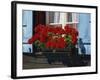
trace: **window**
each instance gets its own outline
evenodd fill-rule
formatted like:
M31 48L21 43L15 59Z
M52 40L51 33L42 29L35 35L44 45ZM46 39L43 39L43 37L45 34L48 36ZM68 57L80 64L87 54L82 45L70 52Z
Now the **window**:
M68 24L75 27L77 26L78 21L77 16L78 18L78 13L74 13L68 12L67 13L63 12L46 12L46 24L49 25L61 25L63 27L67 24Z
M90 16L92 15L85 13L79 13L65 12L67 13L63 12L54 12L50 11L52 12L38 11L23 11L23 26L22 24L23 30L23 52L32 53L34 52L33 47L33 45L32 44L28 44L27 42L30 37L32 37L34 30L34 29L37 24L50 25L54 26L56 25L62 27L63 27L67 24L73 26L71 27L75 27L79 32L79 40L81 39L82 41L82 43L79 42L81 41L78 41L78 44L79 49L81 45L82 45L83 42L83 45L86 51L86 54L90 54L91 52L90 53L91 49L91 42L90 44L91 40L90 35L91 34L90 27ZM79 54L81 54L81 49L80 49L79 50Z
M76 28L79 32L79 40L77 46L78 44L79 50L79 54L82 54L81 49L80 45L81 47L83 44L84 49L86 50L86 54L90 54L91 52L90 53L91 49L90 51L91 47L91 43L89 42L91 42L90 38L91 40L90 36L91 32L90 31L90 14L84 13L79 13L65 12L67 13L61 12L46 12L46 24L49 25L53 25L53 26L57 25L58 27L58 25L64 27L66 24L71 25L71 26ZM82 43L80 43L80 38L82 41Z

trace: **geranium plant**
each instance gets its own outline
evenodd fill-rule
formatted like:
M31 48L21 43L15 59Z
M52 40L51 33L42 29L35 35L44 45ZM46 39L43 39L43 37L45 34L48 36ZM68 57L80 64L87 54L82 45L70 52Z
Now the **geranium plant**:
M28 41L29 44L33 44L32 43L38 48L43 49L43 48L58 49L65 48L71 44L72 45L76 45L77 41L78 37L77 39L78 33L78 31L74 28L68 25L64 26L64 30L62 27L56 27L58 26L55 27L42 25L40 24L38 25L37 25L35 29L35 33Z

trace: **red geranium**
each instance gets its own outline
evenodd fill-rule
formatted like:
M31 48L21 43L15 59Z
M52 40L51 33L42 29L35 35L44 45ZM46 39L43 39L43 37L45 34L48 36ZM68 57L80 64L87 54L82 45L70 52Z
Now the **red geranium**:
M46 41L46 37L43 37L41 34L39 38L40 42L45 42Z
M49 41L46 43L46 47L49 48L55 48L56 44L54 41Z
M58 48L65 48L66 44L67 45L63 37L60 38L59 37L57 43L58 41Z
M29 39L28 42L30 44L34 43L35 41L39 39L40 35L38 34L33 35L35 36L31 36L33 37Z
M40 33L41 31L45 26L40 24L35 27L35 32L36 32Z
M78 31L74 28L68 25L65 26L64 29L61 27L59 27L55 26L57 27L45 26L40 24L38 25L37 25L35 29L35 34L32 36L33 37L28 40L29 45L30 44L31 44L38 40L41 41L39 42L43 44L48 48L64 48L70 43L74 44L75 46L77 42Z

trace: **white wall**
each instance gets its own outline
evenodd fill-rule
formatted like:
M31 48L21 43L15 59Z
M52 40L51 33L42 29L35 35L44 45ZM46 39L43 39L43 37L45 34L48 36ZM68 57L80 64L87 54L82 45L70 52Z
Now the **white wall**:
M10 49L11 45L11 15L10 11L11 13L10 9L11 5L10 3L11 3L10 1L12 0L0 0L0 55L1 53L0 58L0 80L11 80L10 75L10 73L11 69L10 71L11 66L10 66L11 64L11 60L10 62L11 56L11 47ZM75 76L71 76L57 77L46 78L42 78L42 80L57 80L57 79L60 80L100 80L100 74L92 74L90 75L83 75L77 76L79 75ZM39 1L35 0L33 1L42 2L59 3L70 4L68 3L73 4L79 4L90 5L100 5L100 0L37 0ZM33 79L36 80L41 80L40 78L35 78L37 79ZM99 20L100 22L100 16L98 16ZM100 41L100 36L98 38L99 40L98 41ZM28 80L34 80L32 79L25 79ZM100 55L99 53L98 56L98 57L100 57ZM98 27L99 29L97 30L100 30L100 28ZM100 13L100 11L99 11L99 15ZM29 0L32 1L34 0ZM97 43L100 44L99 42ZM100 68L100 63L99 66ZM99 7L100 10L100 7L100 6ZM100 47L99 45L98 47ZM100 58L99 59L100 62ZM100 27L100 24L99 25ZM100 32L99 33L100 35ZM100 69L99 70L100 72Z

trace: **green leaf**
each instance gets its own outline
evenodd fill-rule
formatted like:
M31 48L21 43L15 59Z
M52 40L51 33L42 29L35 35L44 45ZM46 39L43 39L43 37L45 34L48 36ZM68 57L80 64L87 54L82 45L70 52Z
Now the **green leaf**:
M44 43L40 43L40 46L38 46L42 49L45 48L45 44Z

